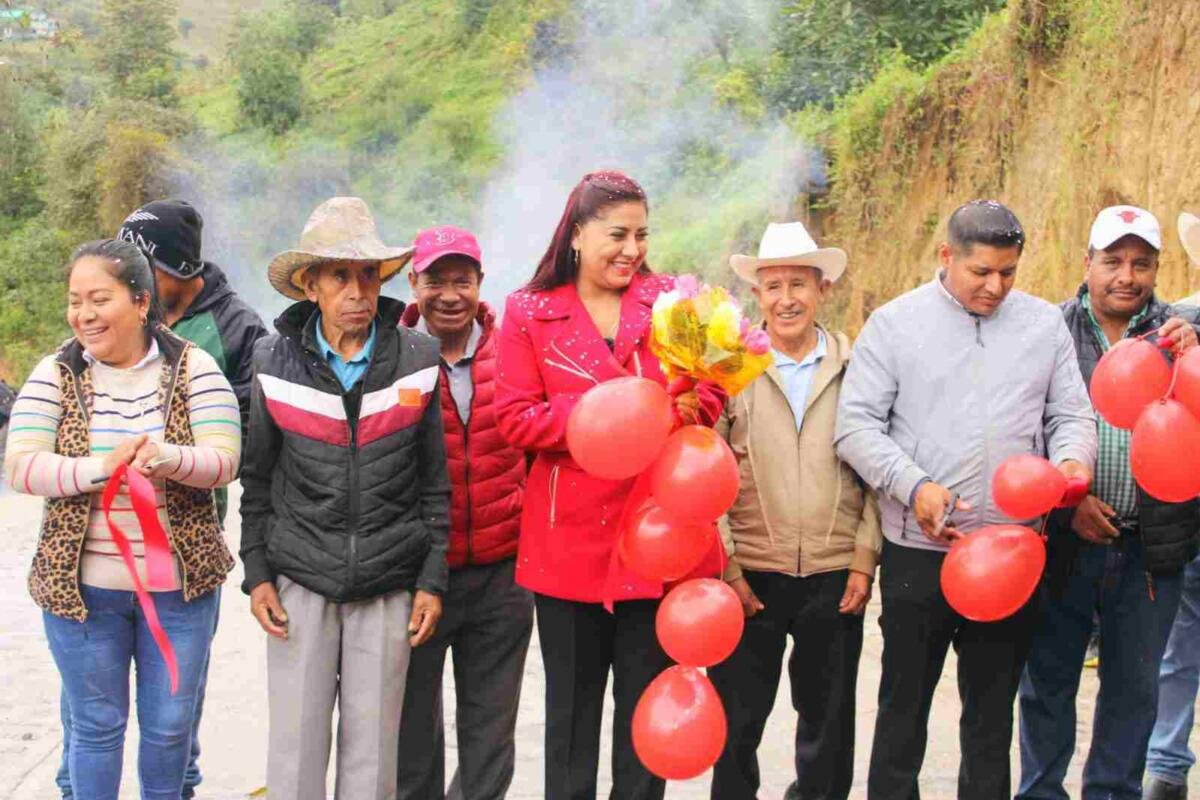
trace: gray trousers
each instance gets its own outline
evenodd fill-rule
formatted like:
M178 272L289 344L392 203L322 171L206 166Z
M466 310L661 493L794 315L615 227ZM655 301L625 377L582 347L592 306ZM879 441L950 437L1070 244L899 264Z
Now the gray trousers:
M280 800L324 800L332 734L331 729L335 700L339 711L336 794L337 800L392 800L395 796L396 762L400 717L410 650L407 629L412 607L411 593L400 591L368 600L337 604L281 576L277 581L280 599L288 616L289 640L268 639L269 736L267 782L270 797Z
M513 777L515 757L514 735L525 659L533 628L533 596L514 582L514 559L493 564L452 570L441 621L433 639L412 651L400 733L398 799L403 800L503 800ZM444 737L442 690L446 650L452 649L456 691L456 714L459 768L449 792L445 792Z

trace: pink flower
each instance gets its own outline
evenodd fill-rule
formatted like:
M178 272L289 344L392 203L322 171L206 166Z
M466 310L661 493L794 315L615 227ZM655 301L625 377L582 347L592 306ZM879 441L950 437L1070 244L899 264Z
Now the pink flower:
M742 317L740 325L740 337L745 341L748 333L750 332L751 324L748 318Z
M761 329L756 329L749 332L745 338L745 343L748 351L756 355L764 355L770 351L770 342L769 337L765 331Z
M681 275L676 278L675 286L683 299L690 299L695 297L699 294L700 286L698 279L693 275L689 274Z

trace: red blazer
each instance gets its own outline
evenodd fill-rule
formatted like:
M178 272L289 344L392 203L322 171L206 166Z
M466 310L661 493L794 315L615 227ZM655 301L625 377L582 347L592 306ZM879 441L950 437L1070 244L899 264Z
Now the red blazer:
M516 447L537 453L526 487L516 570L517 583L533 591L557 598L587 602L656 598L662 596L663 585L642 579L620 566L613 557L619 522L635 480L611 481L585 474L568 454L565 435L568 416L583 393L600 382L628 375L641 375L666 385L666 379L648 344L652 306L657 296L675 285L671 276L637 274L624 294L614 350L610 351L571 284L543 292L518 291L509 296L498 340L498 374L496 388L496 416L501 433ZM721 388L703 383L698 388L703 424L714 425L726 400Z
M477 319L483 331L470 367L474 386L469 423L464 425L451 392L448 370L443 361L440 368L440 391L448 470L451 482L450 532L447 560L451 569L472 565L493 563L513 556L517 550L526 466L524 452L508 444L497 428L494 405L496 361L495 315L486 303L481 303ZM400 324L412 328L420 318L419 308L414 302L406 308Z

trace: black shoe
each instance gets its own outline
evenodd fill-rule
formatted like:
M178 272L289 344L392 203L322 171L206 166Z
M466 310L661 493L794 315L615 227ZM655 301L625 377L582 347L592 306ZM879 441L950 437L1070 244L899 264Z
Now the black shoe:
M1143 791L1143 800L1187 800L1187 786L1170 783L1158 778L1151 777L1146 780Z

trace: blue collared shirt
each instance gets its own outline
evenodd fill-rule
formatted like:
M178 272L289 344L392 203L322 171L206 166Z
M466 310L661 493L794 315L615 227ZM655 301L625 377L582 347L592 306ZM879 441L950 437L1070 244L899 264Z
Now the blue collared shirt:
M818 328L817 333L818 338L816 346L800 363L776 350L772 350L775 366L780 372L788 401L793 413L797 431L802 427L804 412L817 367L820 361L827 355L827 345L824 333Z
M376 326L373 320L368 338L358 353L347 362L332 348L323 335L320 315L318 314L315 327L315 333L318 346L344 390L348 391L363 375L366 371L372 354L376 336Z

